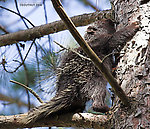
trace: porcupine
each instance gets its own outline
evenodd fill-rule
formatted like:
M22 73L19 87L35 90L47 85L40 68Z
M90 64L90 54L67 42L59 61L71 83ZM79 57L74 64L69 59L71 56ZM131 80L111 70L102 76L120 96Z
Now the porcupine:
M65 53L61 63L58 77L57 86L57 91L55 96L48 102L40 106L35 108L28 113L28 122L34 122L42 118L46 117L50 115L61 114L71 112L82 112L85 107L85 103L89 100L93 101L92 107L94 111L101 112L106 112L109 110L108 106L104 102L106 95L106 88L107 82L98 69L94 65L91 61L87 59L80 56L72 51L70 51ZM107 19L97 21L88 27L85 35L85 39L98 56L102 59L113 51L114 49L119 48L118 52L123 48L127 41L128 41L134 36L138 29L138 25L137 22L132 23L132 24L125 27L116 32L113 21ZM112 56L109 56L104 60L104 64L110 72L112 69ZM85 57L87 57L83 50L79 47L74 50Z

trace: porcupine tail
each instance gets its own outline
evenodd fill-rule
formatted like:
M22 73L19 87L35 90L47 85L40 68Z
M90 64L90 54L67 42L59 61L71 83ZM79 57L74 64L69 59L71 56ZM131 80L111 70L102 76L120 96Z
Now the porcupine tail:
M72 88L75 88L71 86L69 87L68 88L64 90L59 93L57 93L55 97L51 100L48 102L43 104L38 107L36 107L29 111L27 117L27 124L29 123L33 123L52 114L63 114L63 113L71 111L70 109L72 108L72 102L73 104L76 96L77 96L76 92L73 92Z

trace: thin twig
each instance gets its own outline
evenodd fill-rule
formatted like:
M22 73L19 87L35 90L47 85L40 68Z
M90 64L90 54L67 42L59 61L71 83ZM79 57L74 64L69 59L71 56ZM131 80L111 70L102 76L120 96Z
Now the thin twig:
M24 68L25 74L24 72L25 76L25 83L29 88L29 80L28 69L26 65L23 61L23 57L19 47L17 43L16 45L17 49L21 60L22 62L22 64ZM28 100L29 110L30 108L30 97L27 89L26 91L28 99Z
M15 1L15 5L19 15L26 27L29 28L23 17L20 16L22 16L19 10L17 0L13 0Z
M7 34L9 33L1 24L0 26L0 30L1 30Z
M13 13L23 18L29 22L32 26L34 26L30 21L30 20L23 16L19 14L14 11L9 9L2 6L0 6L0 8L4 9Z
M110 53L103 58L102 61L103 63L106 58L107 58L111 55L116 54L125 54L125 53L113 52L111 53Z
M17 49L19 53L19 55L23 64L24 69L25 73L24 72L25 76L25 83L29 88L29 82L28 69L25 63L24 62L22 54L18 45L17 43L16 45ZM28 108L30 111L30 98L29 91L26 89L27 98L28 102ZM13 0L15 1L15 5L18 13L21 17L21 14L19 10L17 0ZM20 17L27 28L29 28L27 24L24 19L25 18ZM29 51L30 51L30 50L32 46L31 44ZM34 43L34 42L33 41L33 43ZM27 54L28 54L28 53L27 52Z
M40 7L38 6L34 6L36 7L32 7L34 8L32 9L23 16L23 17L27 17L31 15L33 14L31 13L33 13ZM19 19L13 21L7 24L8 29L9 27L19 23L21 21L20 17Z
M67 48L55 41L53 42L55 43L62 48L67 50L70 51L71 51L79 56L84 59L91 61L91 59L87 57L86 57L74 50L69 48Z
M14 69L16 70L10 71L7 70L5 64L7 63L4 58L2 61L2 63L0 63L1 64L2 64L4 70L9 73L13 73L17 71L24 63L32 47L35 42L35 39L34 39L31 44L26 54L26 55L22 61L22 63L18 61L20 64L19 66ZM7 34L9 34L9 33L5 28L0 25L0 29ZM18 62L16 60L13 61ZM28 27L28 26L27 25L27 27Z
M20 65L16 67L13 71L9 71L7 70L5 64L8 62L5 62L4 64L4 61L2 61L3 63L1 63L0 64L2 64L4 70L9 73L15 73L24 63L31 49L31 48L33 45L35 41L35 39L34 39L29 48L22 62L21 62L14 60L15 62L19 62L20 64ZM4 60L5 60L5 59L4 58Z
M39 97L37 93L32 90L32 89L25 85L19 82L12 80L10 80L10 82L17 84L23 87L27 90L31 92L29 93L31 93L38 99L40 103L44 103L40 97Z

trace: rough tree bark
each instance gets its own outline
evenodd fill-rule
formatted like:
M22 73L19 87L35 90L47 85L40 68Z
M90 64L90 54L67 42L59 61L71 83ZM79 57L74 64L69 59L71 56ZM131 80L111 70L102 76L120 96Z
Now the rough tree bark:
M123 0L125 1L119 0L112 0L115 6L115 10L116 20L119 22L118 29L121 28L131 22L135 20L139 20L141 28L140 30L134 37L130 42L128 42L122 51L124 53L121 58L117 68L117 79L121 86L129 97L130 97L132 103L130 108L127 108L123 107L119 100L116 100L116 104L115 104L111 121L111 127L115 129L130 129L128 128L135 129L146 129L150 128L150 78L150 28L150 19L149 21L150 15L150 1L148 0Z
M112 0L112 3L114 3L115 15L116 21L118 22L117 29L122 28L127 25L131 22L138 21L140 22L140 31L138 31L131 41L128 42L124 48L121 53L120 60L116 70L116 77L119 83L123 89L130 98L131 102L131 107L125 107L119 99L117 98L113 107L109 115L108 116L104 115L91 115L87 118L84 114L72 114L61 116L55 118L51 118L39 121L39 123L35 123L31 125L26 125L25 118L26 114L11 116L10 117L6 116L0 116L0 128L12 128L12 125L16 125L13 127L35 127L44 126L42 127L49 126L70 126L87 127L97 129L101 128L116 129L146 129L150 128L150 90L149 92L150 86L150 28L150 0Z

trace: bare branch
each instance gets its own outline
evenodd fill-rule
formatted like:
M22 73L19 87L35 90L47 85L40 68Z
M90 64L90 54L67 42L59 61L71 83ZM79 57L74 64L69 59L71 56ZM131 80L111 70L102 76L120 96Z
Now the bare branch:
M14 0L16 8L17 11L25 26L28 28L28 26L23 17L21 17L21 14L18 7L18 3L17 0Z
M26 124L27 119L26 119L28 114L26 113L24 114L8 116L0 116L0 128L2 129L23 128L40 127L50 127L58 125L56 126L61 127L77 127L92 128L97 129L104 128L108 128L109 126L108 122L110 118L104 115L96 115L88 113L78 113L74 114L72 113L56 116L58 115L56 115L52 117L45 117L45 118L31 124Z
M4 9L13 13L17 15L26 20L34 27L34 25L29 21L31 20L29 20L25 17L19 14L14 11L9 9L2 6L0 6L0 8Z
M23 87L29 91L31 92L29 93L31 93L38 99L40 103L44 103L40 97L39 98L38 94L35 94L37 93L32 90L32 89L25 85L16 81L12 80L9 81L16 84L17 84Z
M7 34L9 33L1 24L0 26L0 30L1 30Z
M70 32L78 43L82 48L87 55L88 55L95 65L102 73L109 83L113 88L116 94L126 106L129 106L129 99L126 95L122 88L119 85L116 80L109 71L104 65L102 61L91 48L88 44L83 38L77 30L75 26L69 17L68 17L63 8L62 5L59 0L51 0L55 9L68 28Z
M32 39L43 37L45 35L46 35L58 32L64 30L68 29L67 28L62 20L58 20L60 21L57 21L47 24L35 27L29 29L16 32L0 36L0 47L3 46L10 45L16 43L20 41L25 41L34 40ZM110 18L112 17L112 13L111 10L107 10L103 11L97 12L86 14L75 16L71 18L73 22L74 22L77 27L80 26L84 26L89 24L95 21L96 21L97 17L100 19L106 18Z
M74 50L70 48L67 48L55 41L53 42L55 43L62 48L64 49L62 50L66 49L65 50L71 51L79 56L84 59L91 61L91 59L87 57L86 57Z

